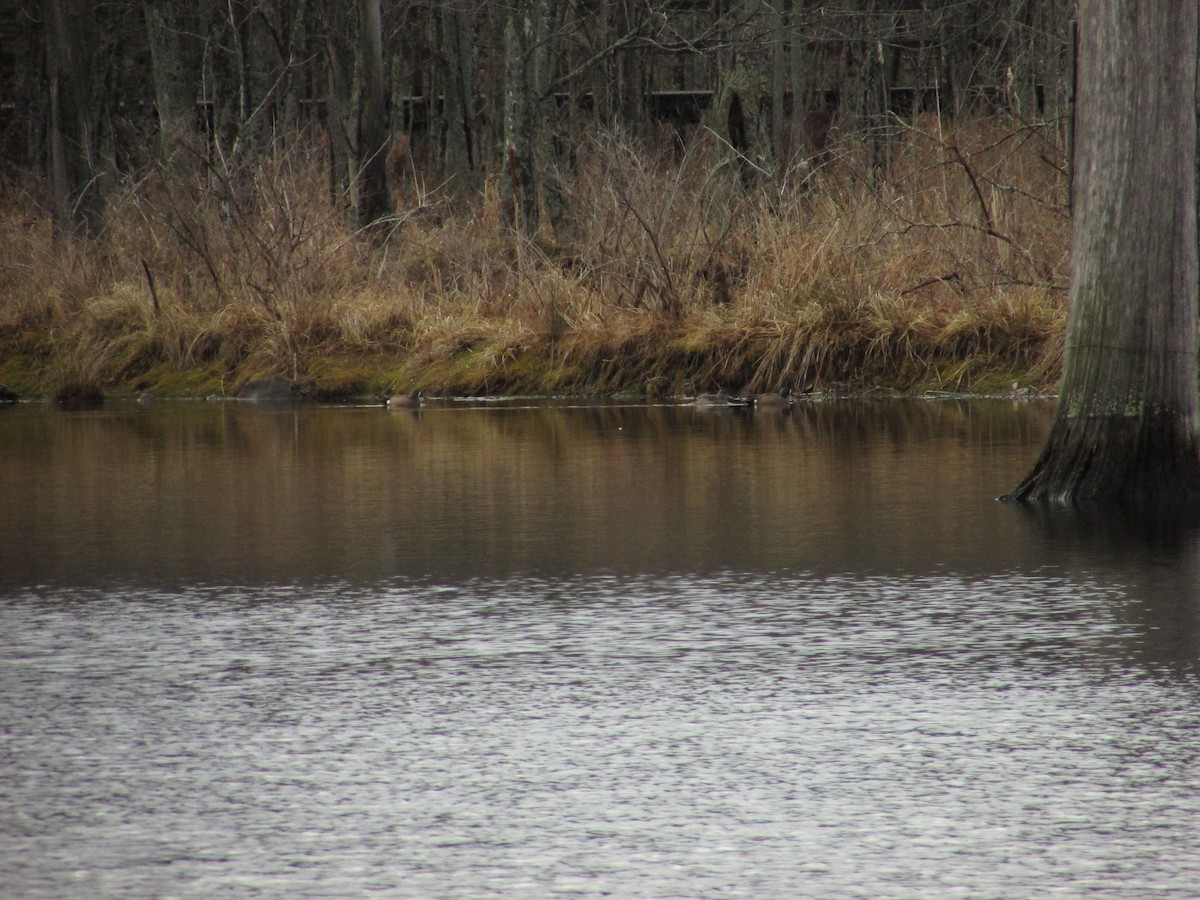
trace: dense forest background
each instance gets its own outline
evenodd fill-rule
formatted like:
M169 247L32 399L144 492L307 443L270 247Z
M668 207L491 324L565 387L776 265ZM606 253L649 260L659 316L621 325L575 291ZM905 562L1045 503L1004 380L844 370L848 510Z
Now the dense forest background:
M846 301L923 300L935 310L942 295L1034 304L1006 288L1031 288L1052 305L1064 286L1074 6L1069 0L845 0L829 4L800 0L547 0L414 2L311 0L0 0L0 174L10 234L3 271L9 337L106 295L124 310L99 313L109 337L139 335L137 351L84 367L103 381L129 383L154 368L271 369L338 382L314 358L415 350L433 309L452 319L447 297L472 298L474 320L514 319L528 326L522 335L457 337L457 345L514 358L534 342L628 322L633 312L691 326L693 345L713 339L717 322L695 316L725 307L724 326L774 323L781 304L794 313L819 294ZM867 362L873 339L824 354L781 349L729 359L685 360L687 384L835 380ZM644 382L662 358L620 377L586 366L553 384ZM873 252L909 260L908 268L864 288ZM391 382L431 379L434 347L423 365L389 373ZM437 376L493 388L521 378L497 374L488 375ZM1054 327L1055 313L1027 314L1024 354L1034 330ZM943 339L931 352L961 360L970 348ZM788 247L808 261L804 272L788 271ZM19 347L26 359L50 353L27 342ZM16 302L39 283L50 296ZM352 319L335 301L358 297ZM810 263L832 253L823 273Z

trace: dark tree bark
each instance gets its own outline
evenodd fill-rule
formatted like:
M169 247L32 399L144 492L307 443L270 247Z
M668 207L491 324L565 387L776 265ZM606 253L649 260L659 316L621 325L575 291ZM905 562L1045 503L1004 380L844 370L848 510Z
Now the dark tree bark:
M749 181L769 189L774 174L798 153L807 112L836 112L840 130L878 135L866 113L880 117L892 86L976 106L994 96L1011 65L1023 115L1044 97L1048 116L1065 105L1070 78L1066 36L1076 0L1017 0L1009 5L963 0L951 4L882 0L777 0L589 0L585 2L448 0L384 4L376 0L143 0L124 2L81 0L0 1L0 158L6 177L30 174L52 156L61 216L98 222L99 173L134 173L152 151L168 158L180 139L206 140L211 175L248 177L273 150L292 147L311 117L323 115L328 134L320 137L333 162L333 191L354 221L374 221L389 208L364 201L389 199L380 176L397 177L379 152L395 128L412 139L408 162L422 180L477 191L487 176L502 180L517 171L522 228L536 230L570 221L554 174L573 161L586 125L618 128L652 147L666 132L654 119L669 120L680 140L700 119L720 134L732 123ZM360 37L383 40L384 91L377 91L375 53ZM358 24L373 7L383 14L382 32ZM157 111L161 148L143 140L153 123ZM508 23L514 51L506 58L503 37ZM379 171L358 171L361 161L379 161ZM505 94L506 73L515 74L516 90ZM880 80L877 63L880 45L887 65ZM555 106L564 93L578 106ZM358 141L360 100L364 142ZM582 122L591 105L595 122Z
M789 24L786 4L780 3L773 12L772 32L771 132L771 148L775 169L774 174L777 180L782 180L789 162L790 150L787 140L786 88L787 84L789 45Z
M362 226L382 231L389 227L389 221L395 214L389 186L387 159L390 141L390 130L387 121L382 53L382 32L379 0L359 0L359 27L361 62L361 77L359 123L360 186L359 221Z
M1028 477L1005 499L1048 502L1118 501L1136 503L1195 500L1200 496L1200 461L1197 416L1197 5L1194 0L1090 0L1081 4L1075 188L1076 208L1072 249L1073 274L1064 373L1056 417L1044 448Z
M275 101L282 65L262 12L254 2L245 2L244 6L233 5L238 11L237 46L240 58L241 88L240 92L241 112L238 142L244 149L253 151L255 155L264 152L270 145L275 133L276 115Z
M205 112L210 161L222 169L238 144L243 105L236 20L232 15L233 7L210 2L201 6L204 48L203 52L202 97Z
M276 135L281 133L290 137L302 129L304 123L300 108L301 97L305 92L305 61L311 57L311 36L316 30L310 25L311 5L307 0L288 0L271 7L269 15L263 14L279 70L272 73L272 91L275 96Z
M475 130L474 99L474 76L471 41L471 10L460 0L446 0L442 8L442 56L446 73L445 84L445 131L443 155L444 174L453 180L453 188L459 193L474 187L475 156L473 139Z
M323 0L321 20L325 34L325 52L328 79L325 124L330 177L331 198L335 205L347 212L350 221L356 221L356 200L351 189L356 180L357 167L356 163L354 119L351 108L351 89L353 81L353 44L349 19L345 5L341 0Z
M159 127L159 149L162 160L171 159L179 147L189 142L195 133L197 89L195 78L199 61L196 44L197 26L189 5L167 0L144 0L142 5L153 76L155 104Z
M761 32L753 21L739 21L728 29L729 47L717 55L717 88L711 113L713 130L727 139L728 146L736 155L738 168L745 188L768 186L775 172L772 124L769 118L763 115L762 100L772 97L773 71L766 66L759 48L771 35L771 30Z
M79 237L94 238L99 236L102 226L104 203L99 179L97 118L91 88L93 61L89 51L94 46L96 35L91 33L92 9L90 0L45 0L47 74L49 93L49 168L54 198L56 223L61 232Z
M597 123L608 124L615 120L618 107L617 86L617 74L615 54L603 52L612 46L614 36L619 34L621 9L617 4L601 3L595 14L595 34L593 43L586 49L598 59L590 70L593 113Z
M535 152L538 143L537 124L530 59L534 25L530 2L514 5L505 27L504 39L505 79L504 114L504 136L507 158L509 191L511 195L511 212L514 226L527 234L535 234L538 226L538 209Z
M553 97L550 85L550 57L551 5L547 0L522 0L512 7L505 29L504 44L505 68L504 133L509 180L516 225L527 235L536 235L541 227L540 213L543 202L553 224L560 218L563 205L560 191L553 170L553 150L549 125Z
M237 168L267 149L274 134L275 118L274 100L281 67L277 48L255 0L227 0L225 2L202 4L201 8L207 34L204 50L203 92L210 122L213 156L221 168Z
M887 171L888 90L885 75L886 70L883 43L877 40L865 47L863 70L864 90L863 106L864 110L863 123L868 145L868 171L872 179L877 179Z
M647 130L645 101L646 79L646 53L640 48L626 48L618 51L614 56L619 120L629 135L643 137ZM636 34L641 23L636 18L638 13L633 4L625 3L618 20L621 31L612 38L620 40L622 36Z

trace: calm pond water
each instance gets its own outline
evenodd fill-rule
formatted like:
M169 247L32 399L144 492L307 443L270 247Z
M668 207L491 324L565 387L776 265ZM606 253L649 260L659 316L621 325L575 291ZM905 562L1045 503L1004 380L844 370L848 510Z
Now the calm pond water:
M1022 476L1044 438L1052 407L1043 403L843 401L799 406L787 414L679 407L442 402L417 413L369 408L264 408L226 404L117 405L85 414L27 405L0 411L0 896L7 897L750 897L1200 897L1200 531L1195 522L1106 520L1034 513L993 500Z

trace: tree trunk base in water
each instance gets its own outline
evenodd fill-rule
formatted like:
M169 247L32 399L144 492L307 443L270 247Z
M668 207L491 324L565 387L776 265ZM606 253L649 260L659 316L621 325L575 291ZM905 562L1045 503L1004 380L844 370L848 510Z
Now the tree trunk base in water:
M1011 492L1002 496L1000 500L1070 504L1094 504L1171 505L1200 502L1200 453L1194 428L1171 415L1148 418L1112 416L1082 416L1057 419L1049 438L1030 474Z

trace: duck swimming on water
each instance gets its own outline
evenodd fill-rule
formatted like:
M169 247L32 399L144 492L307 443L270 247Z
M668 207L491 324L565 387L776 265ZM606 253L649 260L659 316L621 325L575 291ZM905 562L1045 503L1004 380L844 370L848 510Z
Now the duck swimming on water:
M423 391L417 390L409 394L402 394L389 397L385 402L385 406L390 409L415 409L420 407L423 401Z
M794 401L791 388L786 386L776 393L766 393L755 396L753 400L753 404L756 408L771 409L782 409L791 406Z

